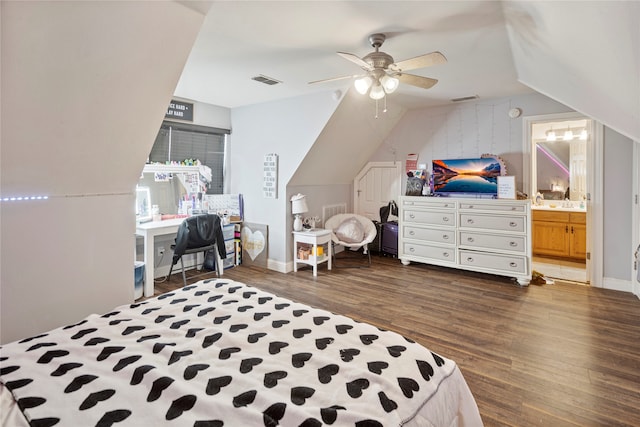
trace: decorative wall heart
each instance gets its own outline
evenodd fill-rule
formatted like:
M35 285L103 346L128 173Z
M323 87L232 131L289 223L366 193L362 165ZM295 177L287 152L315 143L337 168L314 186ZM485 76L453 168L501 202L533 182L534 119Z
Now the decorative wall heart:
M264 250L265 246L265 239L264 235L261 231L257 231L253 232L249 227L245 226L242 230L241 235L241 239L243 248L249 255L252 261Z

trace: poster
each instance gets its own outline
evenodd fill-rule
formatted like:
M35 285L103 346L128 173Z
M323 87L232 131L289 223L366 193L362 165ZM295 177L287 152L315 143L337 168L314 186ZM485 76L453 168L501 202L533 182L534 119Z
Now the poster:
M409 172L417 169L418 155L419 154L408 154L407 156L405 170L406 173L410 173Z
M263 194L265 198L277 199L277 185L278 163L278 155L274 153L264 155L263 170Z
M516 199L515 176L497 176L497 197L500 199Z
M267 254L268 240L268 226L263 224L248 223L244 222L242 226L241 233L242 259L242 263L245 265L255 265L267 268L268 262Z

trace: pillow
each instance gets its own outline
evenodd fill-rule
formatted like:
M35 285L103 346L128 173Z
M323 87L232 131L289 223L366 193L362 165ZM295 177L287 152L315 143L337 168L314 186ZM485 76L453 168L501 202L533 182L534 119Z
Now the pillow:
M363 241L365 233L364 232L364 227L354 216L343 221L334 231L334 232L339 239L340 240L347 243L359 243Z

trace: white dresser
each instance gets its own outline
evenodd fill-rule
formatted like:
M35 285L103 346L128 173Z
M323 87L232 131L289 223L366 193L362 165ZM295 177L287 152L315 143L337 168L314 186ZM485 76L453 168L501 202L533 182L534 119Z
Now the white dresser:
M399 206L398 257L406 266L412 261L517 278L519 286L527 286L531 278L531 215L530 202L525 200L476 199L402 196Z

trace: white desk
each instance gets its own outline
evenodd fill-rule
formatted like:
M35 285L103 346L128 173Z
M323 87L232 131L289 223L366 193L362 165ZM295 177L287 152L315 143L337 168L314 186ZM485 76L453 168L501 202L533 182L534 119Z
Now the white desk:
M136 235L141 235L144 239L144 252L145 274L144 292L143 293L145 297L150 297L154 295L155 245L155 237L161 235L176 235L179 227L186 218L176 218L167 220L150 222L138 224L136 230ZM218 262L218 271L223 274L222 262L216 251L216 258Z
M297 265L298 263L310 265L313 267L313 275L317 276L317 265L323 262L328 262L328 270L331 270L332 265L331 252L331 230L320 229L316 229L311 231L293 231L294 240L293 251L293 262L294 272L297 272ZM312 250L307 259L301 259L298 252L299 244L312 245ZM323 246L322 255L318 256L318 246Z

